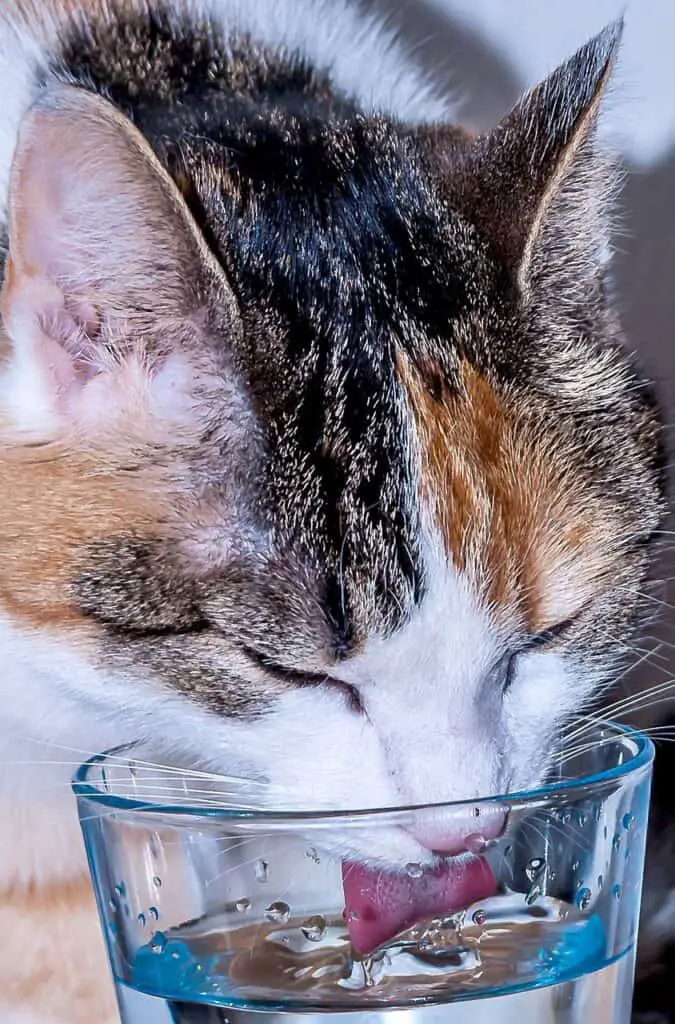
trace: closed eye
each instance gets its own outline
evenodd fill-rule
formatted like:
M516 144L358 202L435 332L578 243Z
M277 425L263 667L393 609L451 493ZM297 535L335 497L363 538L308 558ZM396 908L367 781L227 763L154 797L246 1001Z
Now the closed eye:
M559 639L563 639L576 623L585 609L581 609L578 613L559 623L530 637L521 648L519 652L524 652L549 646Z
M498 671L501 676L501 684L502 692L505 693L510 689L515 677L519 657L533 651L545 649L564 637L575 624L585 609L583 609L573 616L549 628L531 636L524 641L518 649L509 652L501 658L498 664Z
M241 650L251 662L267 674L272 676L283 683L298 686L328 686L343 693L347 699L350 709L358 713L364 713L364 708L361 697L357 689L351 685L335 678L326 673L311 673L290 669L277 663L266 655L245 646Z

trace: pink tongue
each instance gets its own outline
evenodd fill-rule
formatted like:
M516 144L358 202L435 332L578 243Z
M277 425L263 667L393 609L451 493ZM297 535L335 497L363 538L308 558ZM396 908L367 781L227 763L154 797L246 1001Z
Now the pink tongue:
M426 918L455 912L496 893L496 882L487 861L479 857L445 861L439 868L424 871L418 878L407 873L391 874L353 862L343 862L342 870L345 905L345 917L352 943L359 953L366 954L404 929Z

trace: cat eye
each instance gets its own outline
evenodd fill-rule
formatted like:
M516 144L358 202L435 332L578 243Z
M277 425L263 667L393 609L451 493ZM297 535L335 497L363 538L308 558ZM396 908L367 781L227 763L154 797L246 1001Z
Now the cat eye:
M511 651L504 655L497 664L496 672L500 682L502 693L508 692L514 681L518 665L518 658L532 651L544 649L554 644L556 640L562 639L579 617L578 614L530 637L516 650Z
M248 647L243 647L243 652L249 660L266 673L286 684L297 686L328 686L343 693L346 698L350 709L359 714L364 713L364 707L361 696L356 687L335 678L326 673L309 673L287 668L278 664L268 657Z
M582 613L583 609L580 612L557 624L530 637L522 649L527 651L535 649L544 648L552 644L558 639L562 639L576 622Z

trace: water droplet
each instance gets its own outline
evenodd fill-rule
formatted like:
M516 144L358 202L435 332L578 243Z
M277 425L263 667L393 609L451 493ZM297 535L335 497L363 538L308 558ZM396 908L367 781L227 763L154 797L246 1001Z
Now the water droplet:
M405 870L409 877L416 879L422 877L423 873L423 869L419 863L412 862L407 864Z
M601 806L598 804L593 806L593 819L597 824L600 820L602 811L601 810Z
M264 883L268 881L269 869L268 863L264 859L260 859L255 862L254 871L254 875L257 882Z
M110 911L115 912L117 908L117 904L115 900L112 897L108 902L108 906L110 910Z
M581 889L584 884L584 882L583 878L579 878L576 883L576 887L577 889Z
M608 835L608 828L606 824L603 829L603 838L606 839L607 839Z
M579 827L583 828L586 823L586 817L585 812L579 811L577 817Z
M533 882L544 872L546 865L545 859L536 857L538 858L533 858L526 864L525 873L530 882Z
M180 957L180 953L178 951L174 950L171 954L171 958L177 961Z
M163 932L158 931L153 936L151 942L151 951L156 954L162 954L166 948L167 940Z
M137 915L137 920L141 927L145 927L146 923L146 918L145 914L141 912Z
M482 908L477 910L473 913L472 918L473 923L478 926L482 926L486 923L488 916L486 911Z
M562 824L569 824L571 820L572 814L570 810L566 809L561 813L560 820Z
M571 870L575 872L579 870L580 864L579 860L575 860L572 864L571 866Z
M581 911L587 910L591 903L592 897L591 891L586 887L579 889L576 899L576 904Z
M615 884L612 888L612 894L615 899L619 900L622 894L622 890L621 885Z
M322 916L317 915L309 918L300 926L303 934L308 941L318 942L324 937L326 930L326 921Z
M290 916L290 908L287 903L280 901L275 901L268 906L265 910L265 916L267 919L276 923L286 923Z
M160 888L162 884L162 879L158 876L154 876L152 880L153 884L156 888Z
M553 951L542 947L538 952L537 958L543 966L552 966L555 962L555 955Z
M621 837L618 833L613 836L612 845L613 849L615 852L619 850L621 843Z
M125 884L122 882L114 886L114 892L118 897L123 898L126 896L126 889Z
M353 910L349 910L347 914L347 920L354 922L359 920L359 916L357 911Z
M479 817L481 812L479 807L476 807L472 808L472 816L476 818L478 818Z
M157 921L159 918L159 912L157 906L151 906L149 909L149 914L154 921Z
M316 864L320 863L320 857L315 847L309 847L306 851L306 856L310 859Z
M598 877L597 883L598 889L602 889L604 881L602 874L601 873Z
M507 857L511 855L512 851L512 847L511 845L507 845L504 849L503 854L504 852L504 857Z
M467 836L465 840L465 847L468 852L479 854L484 852L490 845L489 841L482 835L478 833L474 833Z
M236 911L242 913L248 912L251 908L251 900L247 898L244 898L236 901L235 906Z
M626 813L623 817L622 822L623 826L626 831L629 831L633 829L636 823L635 816L631 813Z

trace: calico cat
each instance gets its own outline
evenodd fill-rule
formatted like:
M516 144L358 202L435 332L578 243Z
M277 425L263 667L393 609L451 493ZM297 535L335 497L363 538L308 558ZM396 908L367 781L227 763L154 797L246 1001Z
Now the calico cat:
M651 391L625 349L609 286L610 206L617 178L593 141L602 95L618 48L620 25L607 28L519 103L494 131L478 138L451 124L451 114L380 26L337 0L202 0L89 0L84 9L70 0L10 0L0 11L0 189L4 235L0 396L0 624L3 655L0 728L0 1020L5 1024L77 1024L116 1019L68 781L77 755L133 740L152 745L157 756L268 781L284 807L349 808L459 799L529 787L541 781L562 726L610 683L641 610L641 593L665 504L661 423ZM470 824L451 835L393 833L376 848L349 852L392 869L460 851Z

